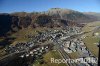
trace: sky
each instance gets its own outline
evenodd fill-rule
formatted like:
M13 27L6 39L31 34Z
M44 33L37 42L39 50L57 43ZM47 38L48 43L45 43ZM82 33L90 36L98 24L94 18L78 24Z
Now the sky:
M0 0L0 13L7 13L18 12L22 12L22 11L26 12L30 12L37 11L37 12L46 11L51 8L61 8L70 9L82 12L100 12L100 0Z

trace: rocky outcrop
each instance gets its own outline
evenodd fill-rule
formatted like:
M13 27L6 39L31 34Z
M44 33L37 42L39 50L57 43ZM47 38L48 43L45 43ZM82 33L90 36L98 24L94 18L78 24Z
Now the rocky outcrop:
M54 8L51 9L47 11L42 13L44 13L47 14L53 17L54 18L61 18L61 19L74 21L78 23L88 22L97 21L98 19L96 17L87 15L81 12L76 11L68 9Z
M78 22L78 24L80 23L87 22L96 21L97 19L96 17L81 13L81 12L71 10L58 8L53 8L49 10L44 12L35 12L29 13L23 12L19 12L8 14L4 13L0 14L0 36L6 35L6 34L19 31L21 29L27 28L29 27L35 29L33 28L40 27L47 27L51 28L56 27L63 27L76 25Z

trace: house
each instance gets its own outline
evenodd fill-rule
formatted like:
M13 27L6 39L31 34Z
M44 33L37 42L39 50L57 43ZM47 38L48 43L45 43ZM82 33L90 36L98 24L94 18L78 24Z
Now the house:
M68 48L64 48L64 51L67 53L73 53L71 52L73 51Z

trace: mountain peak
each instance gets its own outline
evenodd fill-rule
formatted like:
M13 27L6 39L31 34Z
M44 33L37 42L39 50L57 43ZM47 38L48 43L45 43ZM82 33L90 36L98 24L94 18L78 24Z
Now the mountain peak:
M68 11L66 12L70 11L71 12L75 10L68 9L58 8L52 8L47 11Z

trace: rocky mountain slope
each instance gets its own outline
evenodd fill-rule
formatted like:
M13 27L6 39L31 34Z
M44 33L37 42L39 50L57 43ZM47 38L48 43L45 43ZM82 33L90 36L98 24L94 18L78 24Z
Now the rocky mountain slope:
M95 16L90 15L82 13L77 11L65 9L57 8L53 8L47 11L41 12L34 12L30 13L22 12L18 12L9 14L3 13L0 14L0 36L4 36L3 35L19 31L20 29L29 28L29 27L35 29L33 28L42 27L46 27L50 28L57 27L64 27L69 26L76 25L80 23L96 21L99 19Z
M89 15L93 17L93 16L97 18L97 20L99 20L100 22L100 13L90 12L84 12L85 15Z
M71 20L79 23L88 22L94 21L98 20L96 16L91 15L82 13L83 12L80 12L68 9L54 8L51 9L42 13L47 14L53 17L54 18L60 18L66 20Z

